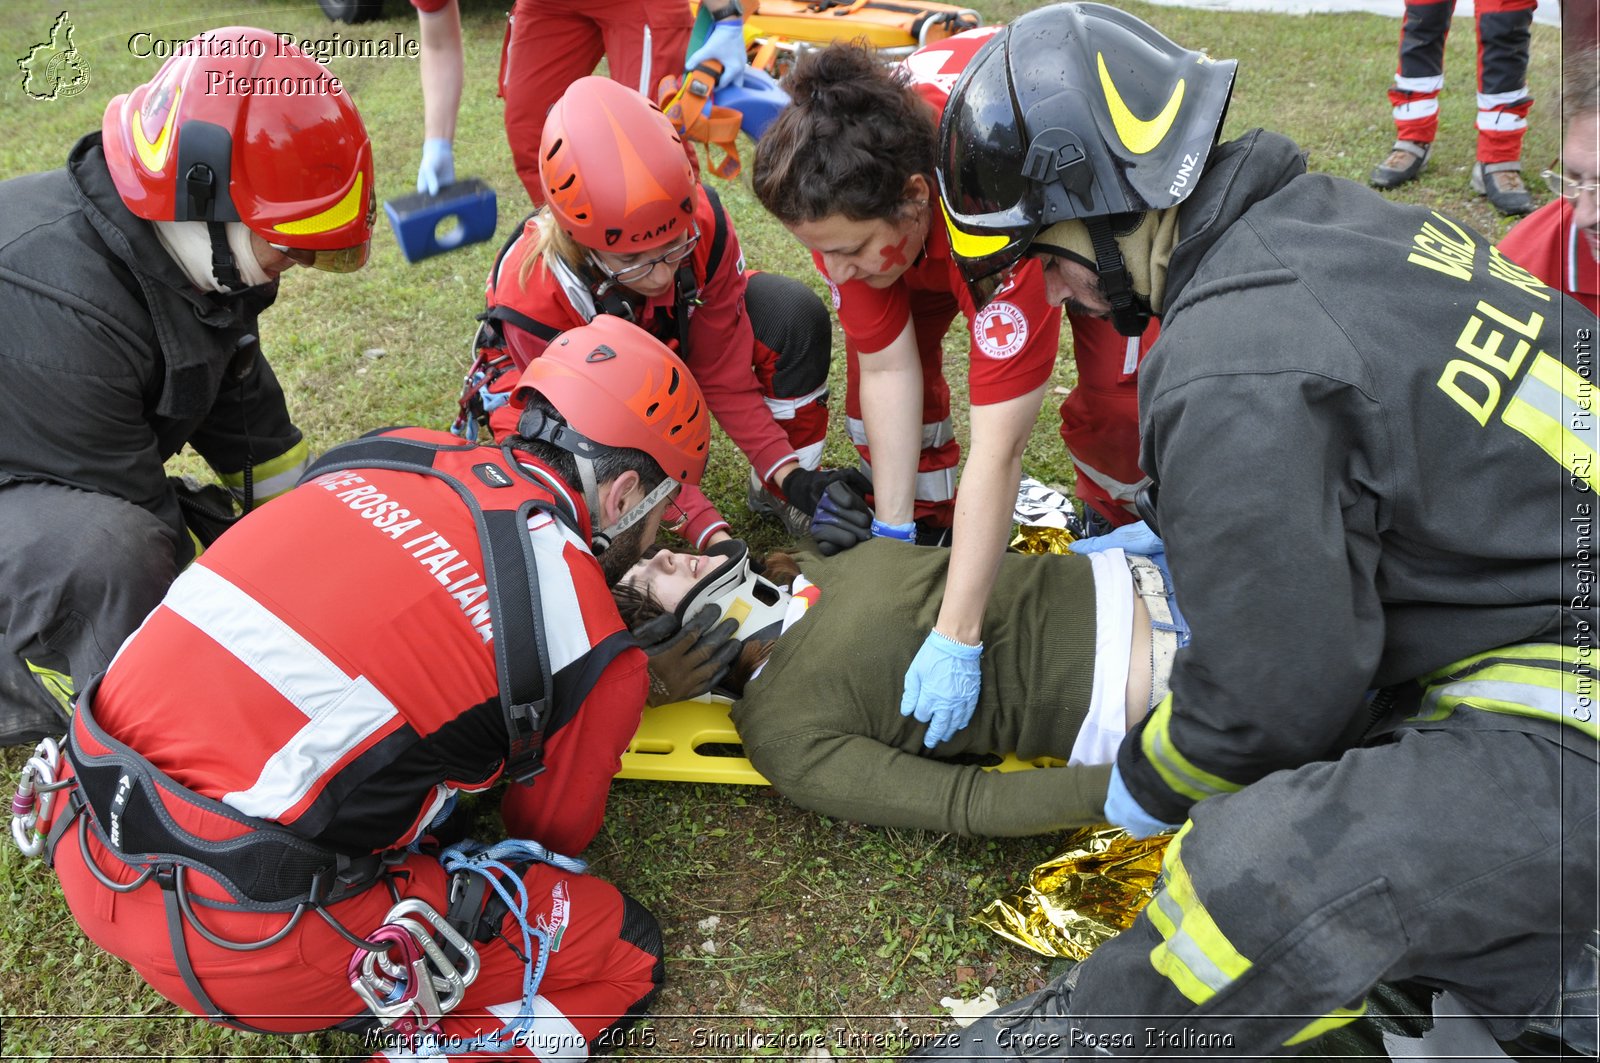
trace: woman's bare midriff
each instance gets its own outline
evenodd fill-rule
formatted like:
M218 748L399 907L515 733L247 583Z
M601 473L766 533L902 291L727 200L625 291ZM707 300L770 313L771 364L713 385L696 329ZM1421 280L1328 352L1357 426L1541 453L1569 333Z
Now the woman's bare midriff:
M1152 623L1147 607L1135 588L1133 603L1132 631L1129 655L1129 667L1126 686L1126 723L1129 730L1148 713L1152 680ZM1132 584L1131 572L1129 578Z

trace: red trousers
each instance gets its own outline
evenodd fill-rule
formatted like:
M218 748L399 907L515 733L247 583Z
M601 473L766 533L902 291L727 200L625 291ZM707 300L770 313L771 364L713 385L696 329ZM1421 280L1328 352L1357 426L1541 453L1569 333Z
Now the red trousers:
M557 930L535 1004L532 1031L513 1042L512 1051L451 1057L478 1060L534 1057L593 1041L647 1004L662 980L660 930L651 914L607 882L533 862L520 870L529 895L529 923ZM210 943L191 927L184 932L191 963L203 990L219 1009L253 1027L287 1033L325 1029L355 1017L364 1007L350 986L346 968L355 949L315 914L307 913L284 940L258 951L236 952ZM75 829L57 846L55 866L69 907L84 933L100 947L126 961L165 998L194 1013L205 1011L186 987L174 960L161 887L153 880L124 895L104 887L86 867ZM441 1034L464 1042L499 1031L522 1011L524 965L507 942L522 946L516 918L507 916L493 941L476 943L482 967L461 1005L440 1022ZM448 909L449 876L432 856L408 857L393 880L402 896L421 898L442 914ZM269 937L286 923L288 916L220 911L198 905L195 912L210 932L232 941L251 942ZM348 930L364 938L382 924L393 899L382 884L327 908ZM121 884L134 880L135 874L89 835L88 851L106 877ZM213 882L192 874L187 879L198 898L225 897ZM374 1034L375 1060L404 1055L403 1046Z
M684 0L516 0L507 30L498 86L505 105L505 126L514 164L535 207L544 203L537 165L542 129L549 110L574 80L591 74L604 56L612 79L639 90L647 48L650 60L646 95L651 98L662 76L682 74L694 17Z
M1528 93L1527 80L1532 19L1538 0L1477 0L1474 6L1478 46L1477 160L1484 163L1507 162L1519 160L1527 116L1534 100ZM1402 26L1397 73L1389 93L1398 138L1428 145L1435 140L1438 123L1438 97L1442 88L1445 47L1456 0L1407 0Z
M1136 367L1159 336L1159 324L1153 322L1132 345L1109 321L1083 316L1067 315L1072 332L1077 382L1060 406L1060 435L1072 458L1076 474L1075 495L1115 528L1139 520L1133 501L1146 478L1138 465L1140 445Z

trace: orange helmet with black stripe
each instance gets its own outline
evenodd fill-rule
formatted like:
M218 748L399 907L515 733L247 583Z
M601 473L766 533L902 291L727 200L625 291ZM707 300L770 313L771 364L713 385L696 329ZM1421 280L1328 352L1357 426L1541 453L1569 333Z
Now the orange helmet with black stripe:
M523 371L513 394L522 401L530 390L543 395L583 439L605 447L637 449L651 455L670 479L686 484L698 484L707 463L711 420L701 389L681 359L652 335L622 318L601 314L587 324L562 333ZM543 436L564 449L583 455L582 441Z
M239 222L302 264L342 272L358 268L366 261L376 212L371 142L346 88L319 63L271 33L256 28L232 27L204 32L178 48L151 81L110 101L103 118L102 143L110 173L122 200L136 216L156 221Z
M539 169L548 208L564 231L579 244L592 250L629 254L669 245L692 229L697 180L679 134L663 113L638 93L608 78L589 76L574 82L550 110L542 134Z

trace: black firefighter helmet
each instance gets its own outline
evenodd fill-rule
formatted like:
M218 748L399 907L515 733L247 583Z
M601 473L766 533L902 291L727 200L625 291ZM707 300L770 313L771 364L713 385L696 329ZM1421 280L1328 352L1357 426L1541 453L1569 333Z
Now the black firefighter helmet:
M970 285L995 276L1019 260L1042 227L1074 219L1103 219L1176 205L1193 190L1223 124L1237 64L1182 48L1133 15L1098 3L1048 5L1017 18L982 47L956 83L941 118L936 170L954 255ZM1089 225L1106 233L1126 227L1126 219Z

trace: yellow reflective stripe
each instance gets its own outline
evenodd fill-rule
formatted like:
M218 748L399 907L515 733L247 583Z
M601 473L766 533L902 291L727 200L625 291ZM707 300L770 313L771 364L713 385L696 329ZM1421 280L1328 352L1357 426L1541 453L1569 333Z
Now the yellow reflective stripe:
M1111 78L1102 53L1097 53L1098 71L1102 89L1116 131L1123 144L1135 155L1146 154L1159 146L1171 128L1181 106L1186 86L1185 80L1179 79L1168 102L1160 113L1148 120L1138 118L1125 103Z
M365 204L364 189L364 174L358 171L350 190L337 203L323 211L299 220L281 223L274 226L274 231L288 235L312 235L330 231L348 224L360 214Z
M1412 719L1425 722L1442 720L1461 707L1550 721L1569 726L1590 737L1600 740L1594 708L1595 679L1591 670L1583 666L1577 647L1554 644L1527 644L1475 655L1431 675L1419 714Z
M1141 738L1142 748L1147 758L1170 789L1195 801L1240 790L1243 786L1197 768L1178 751L1172 741L1169 730L1174 696L1169 693L1157 707L1146 725Z
M1592 398L1580 399L1588 385L1576 373L1542 351L1502 414L1502 421L1531 440L1551 457L1570 471L1575 481L1585 482L1591 490L1600 490L1600 470L1596 466L1596 423L1590 411Z
M952 251L958 256L969 259L979 259L1004 249L1010 241L1010 237L1003 234L993 235L973 234L960 229L957 224L951 217L941 197L940 206L949 234Z
M1531 662L1549 662L1573 669L1581 663L1576 646L1571 646L1555 643L1527 643L1493 649L1461 659L1422 677L1423 684L1430 684L1443 680L1452 680L1464 678L1489 663L1504 660Z
M1163 937L1163 942L1150 951L1150 960L1155 970L1169 979L1182 994L1193 1003L1202 1004L1250 970L1251 963L1233 947L1198 900L1181 858L1181 844L1193 822L1184 825L1167 848L1163 868L1163 886L1145 910Z
M310 462L310 446L303 440L277 457L253 466L253 488L256 499L264 501L277 496L291 489ZM222 482L235 495L242 496L245 475L241 472L219 474Z
M1364 1015L1367 1009L1367 1001L1363 1000L1359 1007L1352 1009L1336 1009L1323 1017L1309 1024L1299 1032L1284 1042L1285 1046L1298 1044L1316 1037L1347 1024Z
M70 713L72 709L72 701L75 694L75 686L71 677L61 672L38 665L23 657L23 663L40 683L48 695L60 704L63 710Z
M172 145L172 137L182 92L181 86L171 85L172 98L166 103L167 111L164 122L154 142L149 141L145 135L143 126L142 107L131 114L130 121L133 143L141 162L148 171L158 172L163 168Z

